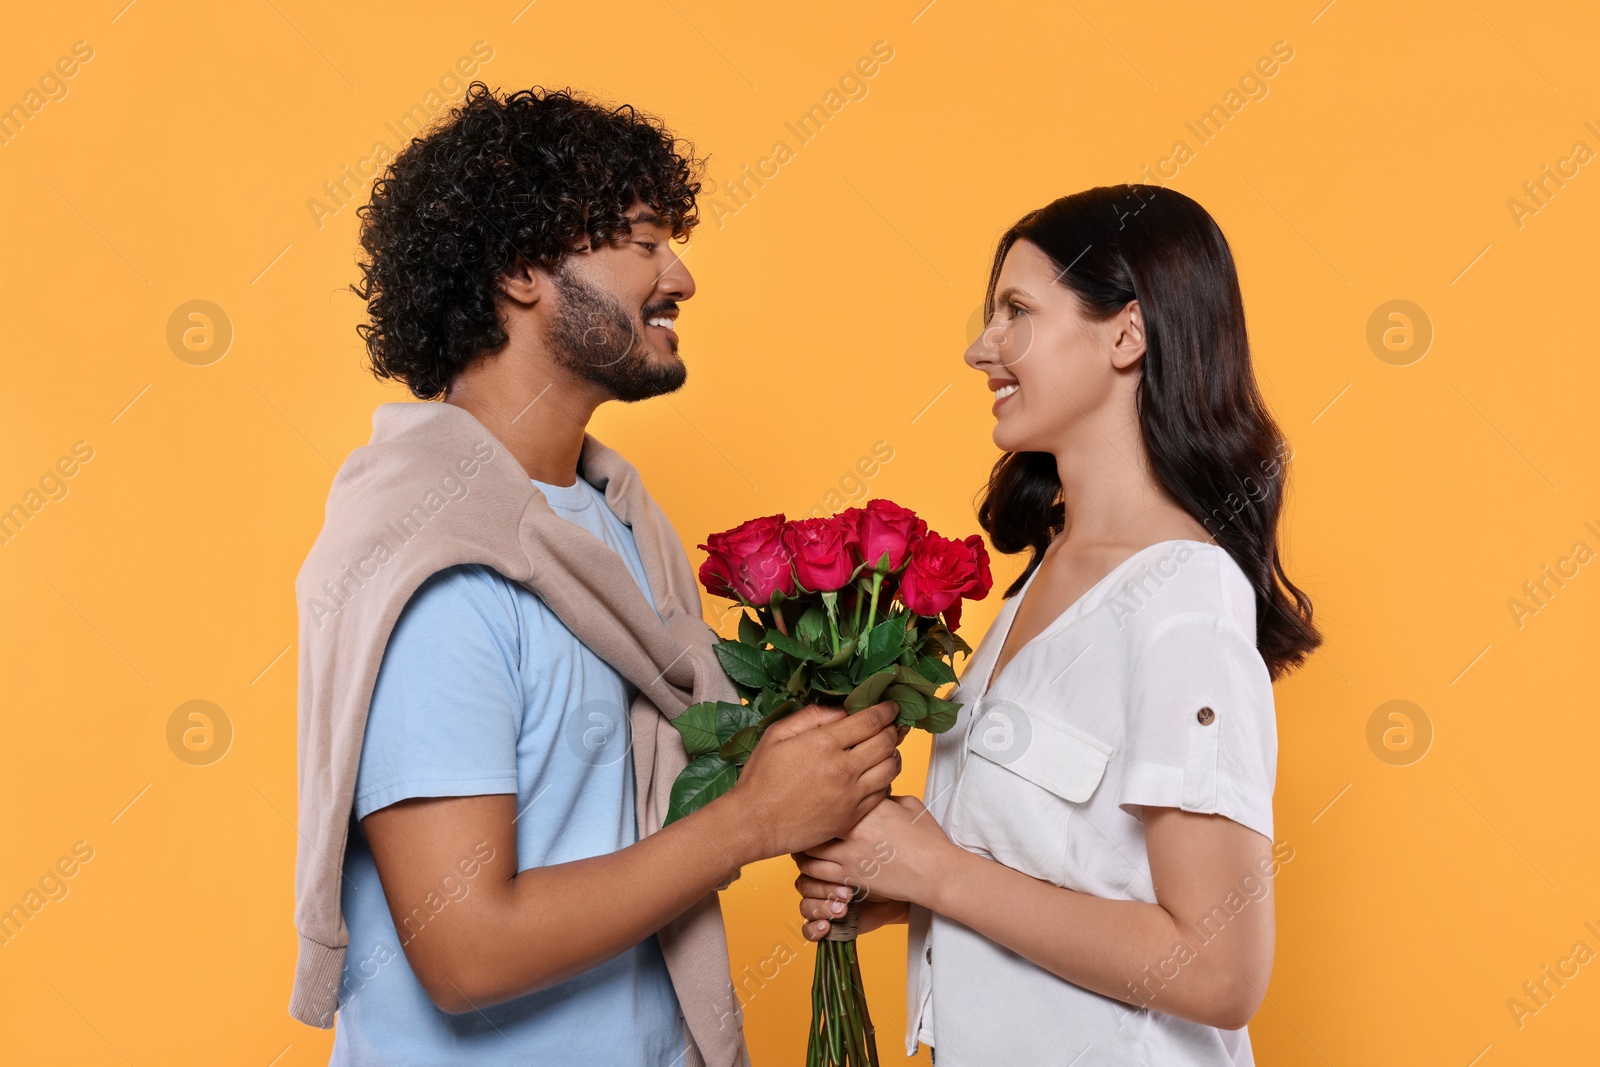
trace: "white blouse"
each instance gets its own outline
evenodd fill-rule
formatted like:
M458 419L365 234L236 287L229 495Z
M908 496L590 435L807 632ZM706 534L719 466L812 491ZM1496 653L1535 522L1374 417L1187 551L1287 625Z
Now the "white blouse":
M1248 578L1223 548L1203 542L1175 539L1146 547L1119 565L1017 652L984 695L996 658L1037 570L1007 603L967 664L954 698L963 704L954 728L935 738L924 802L955 844L1053 884L1101 897L1155 903L1140 812L1143 804L1223 815L1272 839L1277 745L1272 688L1267 667L1255 646L1255 599ZM909 926L907 1055L916 1055L918 1040L934 1046L938 1067L981 1065L1248 1065L1254 1063L1246 1029L1226 1032L1159 1011L1162 961L1154 960L1138 985L1139 1008L1073 985L955 921L913 905ZM1230 902L1188 940L1196 950L1237 912ZM1243 907L1259 897L1231 894Z

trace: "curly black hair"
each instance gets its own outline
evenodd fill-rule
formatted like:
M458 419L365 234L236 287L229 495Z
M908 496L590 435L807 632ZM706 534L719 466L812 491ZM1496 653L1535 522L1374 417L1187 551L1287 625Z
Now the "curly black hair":
M699 223L696 203L705 163L656 119L627 105L610 108L569 90L524 89L502 97L478 80L440 124L413 140L394 158L374 185L371 202L359 208L362 281L349 287L367 303L371 322L358 326L375 377L400 381L420 400L440 398L457 372L481 352L497 349L508 341L497 310L500 279L521 256L532 265L552 270L584 238L591 248L627 239L631 227L624 214L637 200L649 205L681 240Z

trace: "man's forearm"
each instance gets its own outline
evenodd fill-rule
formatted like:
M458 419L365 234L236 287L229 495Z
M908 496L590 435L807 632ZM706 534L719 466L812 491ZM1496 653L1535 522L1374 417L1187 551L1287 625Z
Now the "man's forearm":
M560 983L611 958L648 937L734 875L746 863L762 857L749 820L725 797L618 852L520 872L491 888L491 894L452 934L450 973L442 976L447 984L434 999L448 1010L470 1011Z

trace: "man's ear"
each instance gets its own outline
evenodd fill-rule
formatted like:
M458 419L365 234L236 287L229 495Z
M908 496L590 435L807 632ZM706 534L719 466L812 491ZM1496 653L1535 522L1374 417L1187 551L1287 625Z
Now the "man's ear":
M1147 349L1145 326L1139 301L1135 300L1126 305L1112 320L1111 346L1112 364L1118 370L1129 370L1138 366Z
M530 308L544 298L551 285L550 275L542 269L532 265L519 254L510 268L499 276L499 287L506 297L516 303Z

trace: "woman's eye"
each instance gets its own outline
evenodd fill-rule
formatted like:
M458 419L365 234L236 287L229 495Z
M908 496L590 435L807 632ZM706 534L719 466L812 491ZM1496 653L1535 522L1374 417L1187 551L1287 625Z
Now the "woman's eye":
M1026 309L1013 302L1007 305L1012 317L1016 317L1027 313Z

